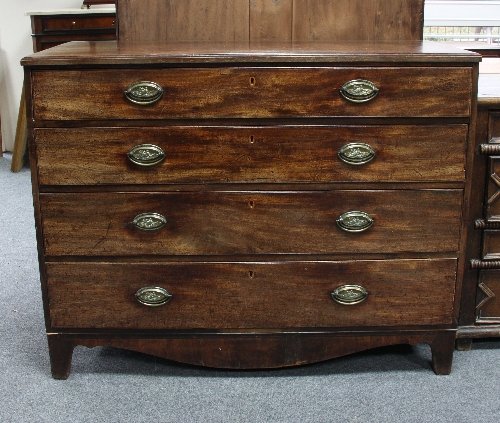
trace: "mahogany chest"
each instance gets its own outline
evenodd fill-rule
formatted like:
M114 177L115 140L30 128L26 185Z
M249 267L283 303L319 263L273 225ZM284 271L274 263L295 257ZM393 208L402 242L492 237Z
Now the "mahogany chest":
M105 345L129 349L192 364L228 368L271 368L315 362L382 345L427 343L431 346L435 373L450 373L465 259L467 207L471 186L466 170L474 149L473 124L479 55L421 42L390 43L208 44L131 44L74 42L23 59L29 91L30 151L43 298L53 377L67 378L73 347Z

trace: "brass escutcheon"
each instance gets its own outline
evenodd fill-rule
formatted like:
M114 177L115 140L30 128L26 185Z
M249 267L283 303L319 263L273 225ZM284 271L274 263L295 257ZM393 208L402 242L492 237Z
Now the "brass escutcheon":
M353 103L363 103L368 102L375 98L378 95L379 91L375 84L370 81L362 79L356 79L345 83L340 89L340 93L342 97L349 101Z
M157 231L164 227L167 223L167 219L162 214L151 212L146 213L142 213L138 215L133 219L132 224L138 229L142 231Z
M134 147L126 154L130 162L142 167L151 167L156 165L160 163L165 159L166 155L162 148L156 145L152 144L142 144Z
M364 143L348 143L341 147L338 153L338 156L340 160L347 164L354 165L360 165L367 164L375 158L376 153L374 149L368 144Z
M148 81L139 81L129 86L124 92L124 94L127 100L135 104L142 105L151 105L157 102L163 97L164 91L162 87L158 84L154 82Z
M135 292L135 297L139 303L149 307L157 307L165 304L172 299L173 295L169 293L166 289L159 287L144 287Z
M337 218L336 222L339 228L347 232L353 233L357 233L362 232L367 230L374 224L374 220L366 213L361 211L350 211L344 213Z
M368 295L367 290L363 286L359 285L343 285L336 288L331 294L331 298L336 302L343 305L354 305L359 304L367 299Z

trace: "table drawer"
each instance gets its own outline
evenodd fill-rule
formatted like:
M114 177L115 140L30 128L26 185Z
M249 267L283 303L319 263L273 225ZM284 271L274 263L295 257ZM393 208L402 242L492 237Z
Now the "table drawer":
M181 192L159 193L79 193L41 194L40 199L46 255L86 255L91 256L151 254L156 255L220 255L261 254L382 253L425 252L456 253L458 246L462 197L462 190L378 190L368 191L341 190L308 192ZM343 229L335 222L341 216Z
M460 116L468 117L471 109L472 69L465 67L391 67L367 68L203 68L137 69L71 71L33 71L33 113L36 120L168 119L175 118L255 118L353 116L422 117ZM369 80L379 89L378 95L364 104L346 100L340 93L341 87L352 80ZM136 87L133 91L133 101L158 100L152 105L139 105L127 100L124 93L128 88L141 81L153 82L161 86L163 94L151 87ZM349 89L349 98L358 96L371 90L358 87Z
M37 25L36 30L48 34L56 32L81 31L110 29L114 31L116 18L113 16L101 16L91 15L87 16L77 15L72 16L43 16L36 18L40 21L35 24Z
M98 263L47 263L48 297L50 304L50 320L52 328L166 329L236 329L321 328L365 326L402 326L451 324L455 289L456 260L410 260L338 262L220 263L133 263L102 264ZM160 306L144 306L134 296L141 288L160 287L172 296L169 302ZM344 305L332 300L332 292L345 285L358 285L346 295L337 295L337 300L363 301L357 304ZM166 298L166 293L151 292L141 297L142 301L157 303Z
M483 235L483 259L489 259L500 260L500 230L484 230Z
M403 182L463 181L464 177L464 163L468 125L431 126L389 126L347 126L221 127L113 128L45 129L34 130L38 162L39 181L43 185L162 184L174 183L279 182ZM130 151L133 158L127 158Z

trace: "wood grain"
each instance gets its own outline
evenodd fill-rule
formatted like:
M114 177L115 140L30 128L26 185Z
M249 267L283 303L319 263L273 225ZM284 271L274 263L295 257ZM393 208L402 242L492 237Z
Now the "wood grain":
M420 0L334 0L293 0L293 37L294 41L320 40L325 41L368 40L372 41L415 40L423 39L423 8L424 2Z
M462 198L462 190L444 190L358 191L343 191L279 193L253 192L190 192L168 193L115 193L40 194L46 255L129 255L140 254L163 255L217 255L306 253L311 254L350 253L446 252L456 254L459 236L460 210ZM369 214L375 221L373 227L362 233L347 233L338 228L335 221L342 213L359 209ZM167 225L158 232L150 233L137 230L130 224L135 216L147 212L162 213L167 219Z
M196 41L249 41L249 0L213 0L206 2L195 0L119 0L117 12L119 29L118 33L120 41Z
M175 126L160 128L105 128L35 129L35 140L38 159L39 181L43 185L161 184L184 183L228 183L347 182L396 182L463 181L467 125L430 126L416 125L379 125L375 126L330 126L220 127ZM127 158L127 153L138 144L153 144L162 148L167 158L154 168L143 168L133 164ZM366 165L354 166L343 163L337 156L343 145L355 142L367 143L376 151L376 158Z
M381 43L365 42L250 42L163 42L121 43L109 41L97 43L93 42L72 42L39 54L28 56L22 59L22 65L31 67L60 66L112 66L117 65L126 66L137 65L141 67L148 65L159 65L163 67L167 64L223 64L234 63L240 66L246 63L256 63L260 65L272 63L291 63L301 65L308 63L318 65L348 64L352 66L359 64L421 64L426 67L432 64L444 64L448 65L461 63L468 66L481 60L481 55L444 43L424 42L399 42L395 41Z
M293 0L250 0L249 23L250 31L249 36L250 42L269 41L282 41L280 42L292 41L293 15Z
M362 261L353 262L321 263L269 263L211 264L197 263L175 264L148 264L47 263L51 324L53 328L191 329L276 329L313 327L318 328L365 326L401 326L451 324L455 284L456 260L422 260ZM361 284L369 293L368 299L360 305L347 306L335 303L329 296L334 289L344 284ZM160 286L174 295L170 302L163 306L151 308L138 303L134 296L136 291L146 286Z
M454 341L456 330L436 330L426 331L413 330L393 332L314 333L244 334L196 334L189 336L152 336L148 337L143 334L111 334L105 335L91 334L48 334L53 376L58 379L67 379L71 363L71 355L66 354L76 346L81 345L91 348L98 346L121 348L194 365L218 368L239 369L264 369L295 366L318 362L369 349L388 345L407 344L415 345L424 343L434 346L433 350L448 360L438 360L442 367L433 367L437 374L443 368L449 372L451 366ZM425 362L417 364L410 360L415 368L428 367ZM435 341L442 338L447 340L439 345ZM50 338L56 338L53 343Z
M257 40L263 41L276 40L285 41L324 40L328 41L349 40L422 40L424 0L229 0L202 2L198 0L121 0L118 4L119 36L120 42L161 41L210 41Z
M438 68L415 67L341 68L224 68L211 69L124 69L119 72L112 70L67 71L63 70L34 72L33 94L34 116L36 120L172 119L177 118L257 118L355 116L421 117L468 116L471 109L471 69L463 67ZM163 98L152 106L141 106L130 103L124 97L123 93L130 85L139 81L153 81L161 85L165 92ZM358 78L370 80L381 90L378 96L368 103L354 105L341 97L339 90L347 82Z

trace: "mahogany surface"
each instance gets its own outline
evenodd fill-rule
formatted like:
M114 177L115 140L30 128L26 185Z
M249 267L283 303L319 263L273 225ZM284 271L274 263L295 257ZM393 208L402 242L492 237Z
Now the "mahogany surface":
M230 368L265 368L305 364L383 345L429 343L433 354L433 367L437 374L450 373L464 269L472 185L468 166L474 155L474 115L478 56L441 46L413 43L309 44L272 49L270 45L240 49L210 45L131 45L73 43L24 59L29 101L30 149L42 286L53 376L67 378L73 349L76 345L121 347L193 364ZM154 80L177 88L165 93L166 103L142 107L128 105L122 94L128 82ZM167 153L161 167L140 171L123 161L133 143L161 143ZM380 94L371 101L352 105L338 96L339 84L366 76L381 84ZM374 143L380 153L371 163L354 168L338 163L338 147L345 141ZM346 233L337 226L336 219L345 211L367 211L375 223L365 232ZM147 308L133 297L140 287L167 287L175 297L162 307ZM332 289L353 283L365 287L367 297L357 305L340 305L331 298ZM137 213L162 212L167 222L159 232L142 232L130 225ZM104 161L88 166L92 156L103 150ZM397 145L406 158L391 158L390 149ZM206 103L199 96L199 89L216 101ZM265 137L272 139L261 151L254 153ZM304 145L301 162L299 141ZM83 145L80 155L71 153ZM248 86L254 74L255 86Z
M179 126L157 127L37 129L34 134L37 148L40 184L67 185L159 184L188 183L249 183L256 181L271 183L316 182L330 183L339 182L412 182L463 181L465 176L463 166L468 127L464 124L456 125L335 125L286 125L261 127L257 126ZM167 154L166 159L156 167L145 169L130 162L126 155L137 143L137 139L160 146ZM369 143L376 153L375 160L362 166L355 166L344 163L338 157L339 149L354 139ZM64 143L64 149L58 148Z
M298 254L435 252L454 253L458 250L462 197L462 190L353 190L282 192L186 192L164 193L44 193L40 195L46 255L69 256L176 255ZM347 233L338 228L335 222L340 215L351 210L360 210L369 214L375 222L372 228L362 233ZM136 215L151 211L162 214L168 221L158 232L146 232L136 229L131 223Z
M329 68L296 67L290 68L225 67L214 69L188 68L155 70L147 69L124 69L119 72L112 70L60 71L34 73L34 118L40 120L145 119L255 118L354 116L420 117L467 116L470 112L472 69L457 67L439 68L411 67ZM145 108L127 102L122 93L132 84L142 80L153 80L164 88L165 93L162 99L150 107ZM380 90L378 96L364 107L346 101L340 94L340 88L347 82L355 78L371 80Z

